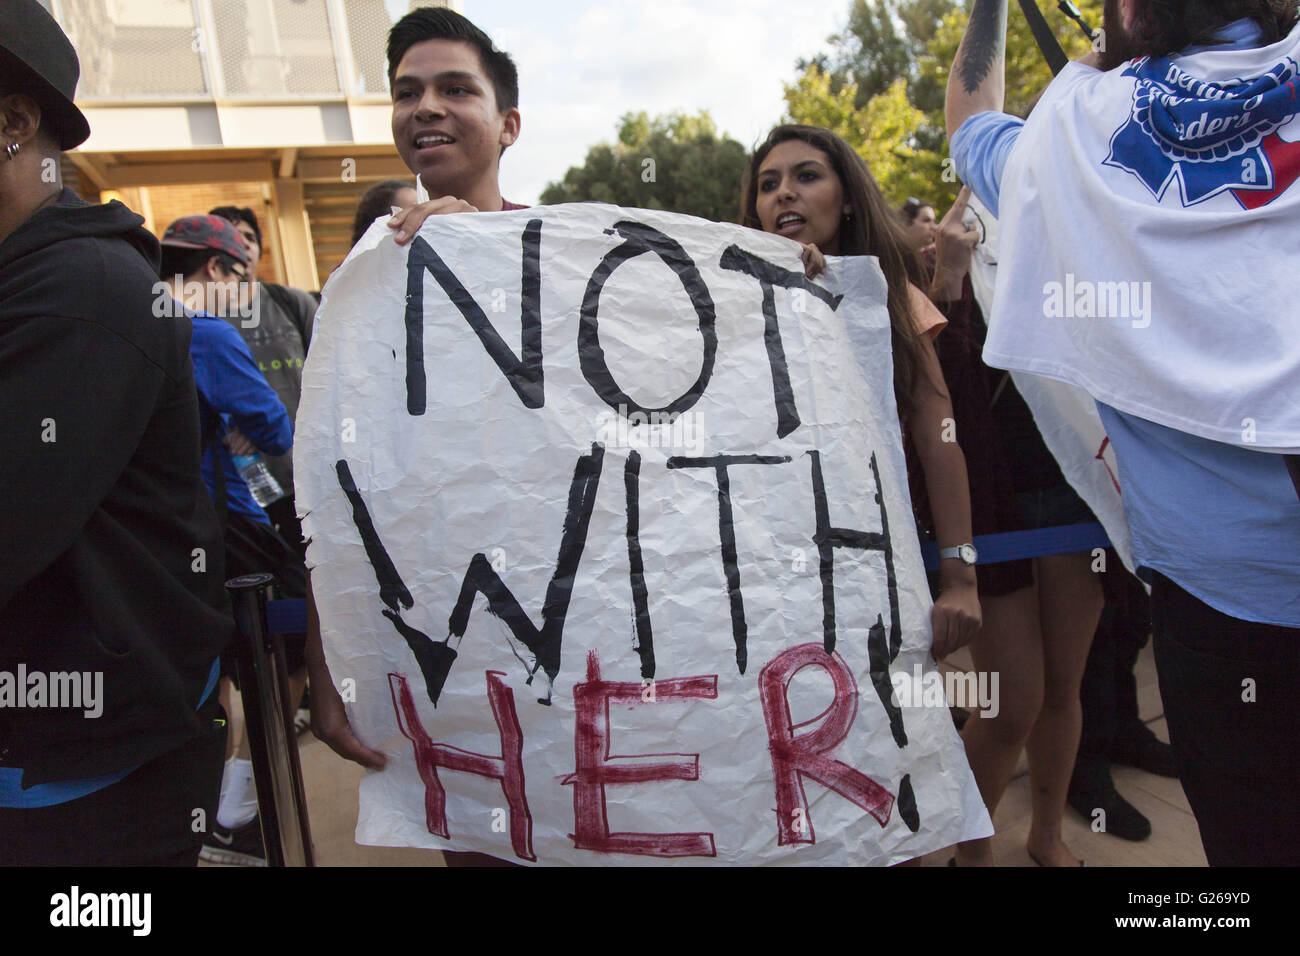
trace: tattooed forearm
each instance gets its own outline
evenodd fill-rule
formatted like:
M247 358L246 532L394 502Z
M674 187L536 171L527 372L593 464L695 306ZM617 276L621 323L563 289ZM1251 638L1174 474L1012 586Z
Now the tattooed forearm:
M966 94L974 94L988 77L994 66L1000 68L1005 56L1005 44L1007 17L1007 0L975 0L970 16L966 32L959 51L957 68Z

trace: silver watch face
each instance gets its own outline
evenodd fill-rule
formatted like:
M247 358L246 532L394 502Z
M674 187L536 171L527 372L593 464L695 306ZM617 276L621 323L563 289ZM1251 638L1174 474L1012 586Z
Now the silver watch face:
M959 556L965 565L972 566L977 563L978 554L976 548L971 544L963 544L958 547Z

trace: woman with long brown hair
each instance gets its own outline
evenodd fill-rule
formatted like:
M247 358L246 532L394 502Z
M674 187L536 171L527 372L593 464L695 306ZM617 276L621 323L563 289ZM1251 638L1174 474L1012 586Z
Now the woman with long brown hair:
M901 424L915 447L933 512L939 549L958 553L941 561L940 592L932 611L934 657L940 658L970 641L982 623L973 559L971 520L966 465L960 446L946 435L953 411L931 339L946 323L918 286L925 282L921 264L909 246L903 227L860 157L837 135L816 127L789 125L776 127L750 158L742 183L741 224L794 239L804 246L803 261L810 277L825 269L824 255L875 255L888 283L888 308L892 329L894 388Z

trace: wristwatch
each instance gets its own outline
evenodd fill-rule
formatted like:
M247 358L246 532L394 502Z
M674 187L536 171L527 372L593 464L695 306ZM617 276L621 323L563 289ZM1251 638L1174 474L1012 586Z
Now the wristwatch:
M955 547L943 549L938 552L940 559L958 558L967 566L972 566L976 565L978 558L978 553L972 543L966 543Z

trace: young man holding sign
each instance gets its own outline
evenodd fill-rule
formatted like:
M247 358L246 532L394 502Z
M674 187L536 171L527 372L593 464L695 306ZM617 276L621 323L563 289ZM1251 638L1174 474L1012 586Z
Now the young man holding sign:
M441 8L420 8L401 19L390 31L388 49L390 87L393 99L392 129L395 146L409 169L417 176L418 195L436 197L402 210L387 222L400 246L410 242L428 216L465 212L502 211L525 208L502 199L498 183L500 157L520 134L517 68L507 54L496 49L489 37L460 14ZM384 755L361 744L348 723L344 706L324 659L319 622L309 586L308 593L308 661L314 734L341 756L375 770L385 765ZM495 865L498 861L483 854L447 853L447 860L465 865Z
M345 693L334 693L319 636L312 642L317 728L336 752L372 768L385 758L362 744L406 738L413 747L362 786L358 842L439 847L453 845L529 862L783 861L802 846L803 862L844 858L887 863L992 832L943 704L903 715L889 671L927 663L930 604L914 540L890 534L889 515L906 513L905 468L888 388L890 331L880 268L863 258L837 263L829 288L806 279L796 244L760 232L661 212L575 205L517 216L463 216L426 224L428 214L506 208L494 181L500 151L514 140L519 118L493 78L498 54L471 39L416 34L402 21L391 40L395 140L427 191L448 194L393 218L397 243L373 226L331 289L306 383L297 499L309 518L319 611L330 630L330 661ZM518 287L520 348L484 312ZM801 781L806 775L845 798L819 810L820 848ZM643 708L659 738L628 735L622 711ZM688 415L709 427L707 447L669 429ZM607 785L660 784L639 802L605 794ZM825 708L826 684L791 680L808 665L828 674L835 700ZM821 727L800 733L790 716L821 709ZM851 328L867 341L865 365L848 350ZM609 430L622 423L646 426L624 439ZM444 788L439 769L471 776ZM623 344L612 369L606 347ZM461 864L488 859L447 854Z
M498 183L500 156L519 137L518 74L510 57L493 46L491 39L463 16L442 8L422 8L401 19L391 30L388 47L389 77L393 100L392 131L395 145L404 162L416 175L424 201L394 216L389 225L397 230L398 245L407 243L428 216L461 212L500 211L525 208L502 199Z

